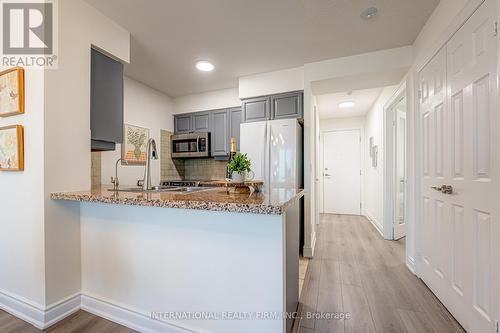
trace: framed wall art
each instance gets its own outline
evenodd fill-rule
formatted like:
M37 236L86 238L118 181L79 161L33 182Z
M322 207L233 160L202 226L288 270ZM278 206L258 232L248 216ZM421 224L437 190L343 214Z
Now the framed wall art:
M19 125L14 125L12 126L0 127L0 171L24 171L24 134L23 127Z
M0 72L0 117L6 117L24 113L24 69L19 67Z
M149 129L135 126L127 124L124 124L124 142L122 145L122 165L145 165L147 152L146 151L147 147L147 143L149 139Z

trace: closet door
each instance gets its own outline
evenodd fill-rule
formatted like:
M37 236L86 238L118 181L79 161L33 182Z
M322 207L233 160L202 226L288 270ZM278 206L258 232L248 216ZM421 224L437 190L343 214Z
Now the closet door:
M421 182L422 252L422 278L469 333L493 332L498 313L498 259L500 190L499 177L499 125L497 97L497 44L494 29L496 1L487 0L470 18L428 65L420 72L420 88L422 92L420 105L422 168Z

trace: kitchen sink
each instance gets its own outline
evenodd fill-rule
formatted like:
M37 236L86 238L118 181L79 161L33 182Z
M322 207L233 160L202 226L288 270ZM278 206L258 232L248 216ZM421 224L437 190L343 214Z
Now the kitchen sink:
M214 188L200 187L181 187L174 190L172 191L177 192L196 192L207 191L212 189Z
M121 188L117 190L112 189L108 189L108 191L126 192L145 193L160 193L164 192L187 193L199 192L206 191L214 189L210 187L193 187L165 186L155 186L148 190L144 190L140 187L126 188Z

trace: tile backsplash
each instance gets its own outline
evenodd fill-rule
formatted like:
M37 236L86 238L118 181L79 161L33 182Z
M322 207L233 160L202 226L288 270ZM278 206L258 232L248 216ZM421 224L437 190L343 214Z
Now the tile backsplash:
M92 187L101 185L102 168L101 159L101 152L92 152L91 155L91 185Z
M161 176L161 180L180 180L184 179L185 173L184 161L171 158L171 137L174 133L165 130L161 130L160 133L161 140L160 145Z
M226 176L227 161L218 161L212 158L178 159L171 159L171 137L173 133L165 130L161 130L161 150L160 154L161 164L161 180L203 180L224 179Z
M226 173L227 161L219 161L212 158L200 158L198 159L189 159L185 160L185 180L208 180L223 179L226 177Z

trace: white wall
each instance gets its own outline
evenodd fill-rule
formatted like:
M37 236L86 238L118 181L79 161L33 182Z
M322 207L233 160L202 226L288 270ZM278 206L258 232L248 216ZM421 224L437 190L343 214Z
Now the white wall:
M399 48L379 51L347 57L307 64L304 67L304 150L305 161L310 161L305 166L305 188L306 192L305 199L305 246L313 246L315 241L315 225L319 219L319 210L315 211L312 207L316 205L314 196L317 191L317 187L314 176L314 170L318 167L315 158L315 150L314 141L317 134L313 126L309 125L314 123L313 111L314 107L312 86L314 82L331 79L378 73L388 72L392 73L396 70L412 67L413 61L413 51L411 46Z
M361 166L363 173L361 184L361 203L364 203L364 178L366 161L364 152L366 143L364 131L366 119L363 115L363 117L341 118L320 119L320 128L322 136L325 132L339 130L359 130L361 135L361 143L362 151ZM319 199L320 207L319 209L322 214L324 211L324 201L323 192L324 188L323 181L323 176L324 146L323 137L321 136L319 159L319 163L321 172L319 173L320 181Z
M242 77L239 78L239 97L242 99L252 97L268 95L299 90L304 90L304 67L298 67L289 69L265 73Z
M124 86L124 123L147 128L150 130L150 137L156 140L158 150L160 148L160 130L174 131L173 121L173 104L171 98L164 94L128 77L125 77ZM115 151L102 153L102 184L110 184L110 178L115 175L115 166L116 162L121 156L121 145L118 144ZM135 186L138 179L143 179L144 173L144 166L125 166L118 165L118 176L122 187L128 185ZM160 170L161 166L160 159L156 160L152 160L151 167L153 184L159 184L160 180Z
M0 308L4 302L3 298L10 295L17 299L21 299L38 308L42 308L45 303L44 223L44 182L43 178L44 168L43 164L44 152L44 70L25 70L25 114L1 119L0 127L19 124L24 126L25 172L0 172L0 210L1 214L0 223L1 227L0 236Z
M173 113L176 114L218 109L241 106L241 101L238 95L238 88L232 88L230 89L226 89L178 97L173 99Z
M129 62L130 46L130 37L129 33L82 0L59 1L59 68L55 70L47 70L45 79L45 225L46 305L52 305L80 291L81 287L79 206L75 204L55 202L49 199L49 193L56 191L86 190L90 187L90 172L91 168L90 149L90 47L94 45L125 62Z
M49 192L89 189L90 183L90 46L95 45L125 61L129 60L129 33L111 21L82 0L66 0L58 2L59 36L58 69L36 70L27 69L25 75L26 111L24 115L2 119L2 125L20 124L25 126L25 172L0 173L0 209L2 213L2 231L0 235L0 307L42 328L55 315L63 315L67 308L58 313L60 302L80 292L81 286L79 204L61 203L49 200Z
M373 136L374 140L374 145L378 146L378 164L377 168L373 168L371 161L366 163L365 176L365 196L364 213L379 230L381 232L383 232L383 216L384 203L383 199L384 179L384 108L389 100L395 93L397 86L391 86L384 89L372 108L366 116L365 131L366 142L369 142L369 138ZM364 153L365 158L369 157L369 146L365 145Z

